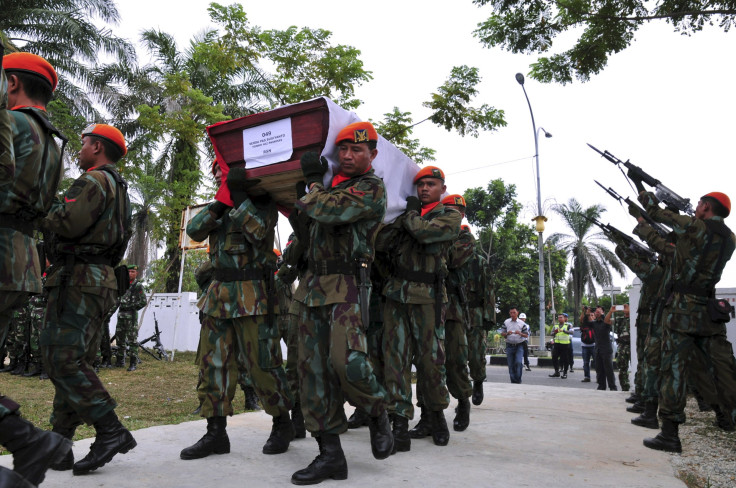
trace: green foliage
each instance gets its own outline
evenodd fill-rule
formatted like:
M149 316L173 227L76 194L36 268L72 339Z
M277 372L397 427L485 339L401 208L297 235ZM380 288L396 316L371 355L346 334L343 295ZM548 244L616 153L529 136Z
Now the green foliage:
M428 161L434 161L436 150L422 146L419 140L411 138L413 131L414 124L410 112L402 112L398 107L394 107L393 112L385 113L383 121L378 122L372 121L378 133L385 138L409 157L418 164L422 164Z
M573 46L565 51L541 57L531 65L531 76L539 81L566 84L576 78L584 82L604 69L610 56L627 48L634 39L636 31L644 24L654 20L663 20L671 24L676 32L690 35L701 30L707 25L718 24L718 28L728 31L736 18L736 3L729 1L716 2L693 0L674 1L666 0L647 2L640 0L567 0L563 1L541 0L526 1L516 0L473 0L479 6L490 4L494 12L484 21L480 23L474 34L486 48L498 46L514 53L547 53L553 46L556 36L573 30L579 33Z
M506 124L503 111L484 104L477 109L468 105L478 92L476 86L480 81L478 69L463 65L452 69L449 79L438 88L438 92L431 95L431 100L422 105L431 109L433 113L430 117L433 123L443 126L448 131L455 129L464 137L467 133L477 138L480 130L494 131Z

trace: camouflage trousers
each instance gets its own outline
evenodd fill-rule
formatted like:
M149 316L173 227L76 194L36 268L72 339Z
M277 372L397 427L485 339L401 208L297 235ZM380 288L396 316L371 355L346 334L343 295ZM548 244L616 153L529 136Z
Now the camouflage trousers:
M92 293L81 287L68 285L65 289L66 296L60 300L61 287L50 288L48 304L40 341L44 367L55 387L55 394L50 422L56 427L65 428L74 427L82 423L92 424L115 408L116 404L94 371L93 364L99 343L101 325L107 311L113 304L117 294L116 290L104 288L95 288Z
M448 319L445 323L445 341L446 359L445 363L446 373L446 385L449 392L455 399L468 398L472 395L472 386L469 379L468 358L468 342L465 324L462 322Z
M132 315L123 314L119 312L115 335L118 348L118 355L121 357L125 350L130 357L138 357L138 329L137 312Z
M31 326L31 318L27 306L27 302L25 302L13 312L12 323L8 336L9 345L8 350L9 355L14 358L22 358L28 343L29 330Z
M286 313L279 315L278 319L279 334L286 344L287 348L287 355L285 363L285 368L288 384L295 401L299 398L298 356L298 319L296 315Z
M339 303L315 307L310 307L299 303L298 363L300 383L299 392L306 427L313 435L330 434L341 434L347 430L347 421L343 406L346 400L372 416L379 416L386 408L386 391L377 379L368 355L366 334L362 324L359 304Z
M383 350L382 346L384 325L382 321L371 321L367 330L368 355L374 368L374 372L379 383L384 385L384 365Z
M238 377L243 369L252 380L254 388L266 413L275 418L287 413L293 408L293 400L282 364L282 357L279 336L277 327L269 325L267 317L263 315L240 317L229 319L221 319L205 315L202 320L202 340L200 354L201 383L198 388L198 397L202 405L201 416L205 418L232 415L233 411L232 403L238 382Z
M417 389L423 392L425 405L432 411L441 411L449 406L449 394L446 386L445 355L445 330L444 326L445 306L441 312L441 322L437 324L434 304L405 304L388 299L385 306L383 347L385 384L388 392L388 411L412 419L414 414L412 402L411 367L413 361L417 370Z
M636 330L636 342L637 368L634 377L634 389L635 393L641 396L643 391L644 383L644 369L645 365L644 352L650 320L650 314L639 314L637 318L635 330Z
M11 291L2 290L0 293L0 339L7 333L12 315L13 309L25 302L27 296L27 292ZM8 415L13 413L19 409L18 404L2 394L0 390L0 420Z
M618 355L616 360L618 372L618 377L622 392L623 391L630 391L629 368L631 356L630 340L622 340L618 345L617 351Z
M487 332L482 326L478 325L470 328L467 332L469 355L468 361L470 377L474 381L479 381L483 382L486 378L486 360L487 338Z
M110 330L109 326L110 318L106 318L103 322L101 328L100 339L100 343L96 357L101 361L103 360L111 360L112 356Z

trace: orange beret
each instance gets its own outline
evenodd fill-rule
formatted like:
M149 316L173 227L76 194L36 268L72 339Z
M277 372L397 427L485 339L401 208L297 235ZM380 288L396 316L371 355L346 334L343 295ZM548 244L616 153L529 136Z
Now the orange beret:
M124 137L120 130L110 125L104 124L90 124L82 132L82 137L87 136L96 136L111 142L120 148L123 156L127 153L127 148Z
M211 164L211 172L213 176L215 175L217 167L218 167L218 162L216 158Z
M435 178L445 181L445 175L443 171L439 168L435 166L427 166L422 169L416 174L414 178L413 183L417 183L417 181L421 179L426 177Z
M276 248L274 248L273 251L276 256L281 256L282 254L280 250Z
M373 125L369 122L356 122L345 127L339 132L335 140L335 144L339 144L341 142L346 140L355 143L359 143L373 141L378 141L378 135Z
M468 225L464 224L462 224L461 227L462 230L471 231L471 229Z
M719 192L710 192L702 197L708 197L712 198L716 200L727 209L728 213L727 215L730 214L731 207L730 198L726 194Z
M40 77L50 84L52 91L56 89L58 82L58 76L51 64L42 57L28 52L16 52L5 56L2 63L3 67L6 71L19 71L29 73Z
M466 207L466 202L463 196L458 194L453 194L448 196L441 200L442 205L452 205Z

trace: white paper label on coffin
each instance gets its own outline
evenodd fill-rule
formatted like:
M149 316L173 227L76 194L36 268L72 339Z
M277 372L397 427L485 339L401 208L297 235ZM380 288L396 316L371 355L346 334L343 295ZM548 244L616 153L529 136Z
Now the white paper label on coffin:
M246 167L253 168L264 166L288 160L292 153L292 130L290 117L243 130L243 158L246 162Z

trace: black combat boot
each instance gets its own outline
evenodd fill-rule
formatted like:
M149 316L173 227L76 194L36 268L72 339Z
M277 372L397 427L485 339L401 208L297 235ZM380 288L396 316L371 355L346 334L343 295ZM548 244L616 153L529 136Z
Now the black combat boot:
M348 475L348 469L345 457L339 439L339 435L333 434L323 434L316 437L319 447L320 454L310 463L308 467L294 473L291 478L292 484L299 485L305 485L318 484L326 479L343 480L347 479Z
M633 404L641 400L640 395L637 393L635 392L625 399L625 402Z
M27 364L25 360L22 359L17 362L15 369L11 370L11 375L21 375L25 373Z
M643 400L644 399L639 398L635 403L630 406L626 407L626 411L632 413L642 413L645 411L646 405Z
M682 448L678 433L679 424L676 423L670 420L663 420L661 432L654 438L648 438L644 439L643 444L649 448L669 452L680 453L682 452Z
M202 438L193 445L182 450L179 457L184 460L189 460L203 458L213 454L223 454L230 453L230 444L226 429L227 420L225 416L207 417L207 432Z
M295 439L301 439L306 437L306 431L304 419L300 404L299 402L296 402L292 411L291 415L292 423L294 427L295 435Z
M700 412L706 412L713 411L713 407L705 401L705 399L698 395L697 394L696 399L698 406Z
M103 355L102 357L102 361L100 367L103 368L112 368L111 358L112 357Z
M245 403L244 407L246 411L256 411L261 410L258 401L258 397L255 390L252 386L245 386L244 389L245 399Z
M733 420L729 414L724 413L718 404L711 405L716 417L716 421L714 422L714 426L718 427L723 430L727 432L733 432L736 428L734 424Z
M20 475L14 471L10 469L0 466L0 487L19 488L37 488L26 480Z
M550 377L560 377L560 373L559 371L555 371L553 374L547 375Z
M74 463L74 458L73 451L71 448L66 455L61 460L50 465L50 469L57 471L63 471L72 470ZM65 428L53 426L52 431L61 435L67 439L72 440L75 433L76 427Z
M14 471L34 486L38 485L44 480L46 472L50 465L63 459L72 446L71 441L56 433L42 430L35 427L15 412L0 420L0 444L13 454Z
M644 409L643 413L639 416L631 419L631 423L635 425L647 428L655 429L659 429L659 423L657 417L658 402L648 402L644 404Z
M22 377L31 377L36 376L41 374L42 370L40 363L36 362L31 362L27 372L23 373Z
M89 453L81 460L75 463L73 467L73 474L77 475L89 473L103 466L107 463L118 453L124 454L136 447L137 443L130 432L122 425L114 411L110 411L104 416L93 423L96 433L95 441L91 445Z
M295 430L288 413L288 411L279 416L272 419L272 430L269 438L261 450L265 454L279 454L287 451L290 443L294 438L295 434Z
M8 372L12 372L17 366L18 362L16 358L11 358L9 364L0 370L0 373Z
M369 425L370 416L366 412L361 409L356 407L352 415L349 417L347 425L348 425L348 429L356 429L365 426Z
M432 432L431 427L429 415L429 411L425 407L421 407L420 420L409 432L410 437L416 439L423 438L431 435Z
M384 410L378 417L369 417L369 426L372 451L374 458L381 460L389 457L393 450L394 440L390 422L386 411Z
M484 400L483 381L479 380L475 380L473 383L472 404L477 406L481 404Z
M458 401L458 405L455 409L456 415L453 421L453 429L458 432L466 430L469 425L470 401L466 398L459 398Z
M406 452L410 451L411 445L411 438L408 429L408 418L396 414L392 414L391 419L392 417L393 427L394 447L392 453L399 452Z
M127 369L128 373L136 370L138 359L136 356L132 355L130 357L129 366Z
M435 445L442 446L446 446L449 442L450 435L443 410L438 411L430 411L430 420L431 434Z
M124 368L125 366L125 357L124 353L118 353L114 367L119 368Z

